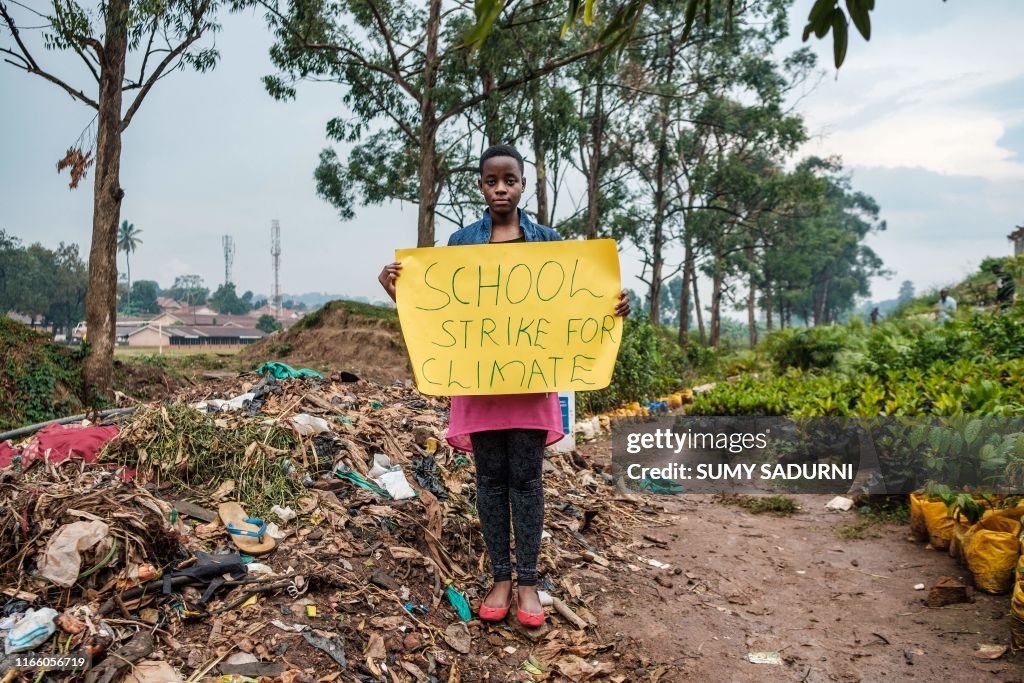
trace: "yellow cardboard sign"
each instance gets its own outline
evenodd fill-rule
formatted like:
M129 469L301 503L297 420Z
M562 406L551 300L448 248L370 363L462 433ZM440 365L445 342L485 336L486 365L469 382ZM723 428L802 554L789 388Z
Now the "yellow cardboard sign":
M614 314L621 288L617 249L614 240L561 241L396 250L396 259L404 265L395 287L401 326L419 391L429 395L511 394L600 389L609 385L622 333L622 320Z

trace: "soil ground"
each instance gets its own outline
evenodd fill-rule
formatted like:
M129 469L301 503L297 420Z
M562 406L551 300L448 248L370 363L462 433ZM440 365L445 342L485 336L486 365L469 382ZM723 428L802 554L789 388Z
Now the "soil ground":
M321 309L306 316L286 331L273 335L245 348L240 355L241 359L255 363L272 360L279 360L294 366L303 365L321 371L347 371L369 380L390 384L396 380L404 381L411 378L412 374L395 310L340 300L328 303Z
M857 511L833 512L824 508L831 496L793 495L801 510L794 515L754 514L709 495L651 496L650 501L664 508L661 524L636 530L637 552L672 566L668 571L647 567L633 574L594 573L604 599L592 606L606 637L612 629L635 643L635 680L646 680L649 670L670 666L661 681L802 681L1023 681L1024 665L1019 656L1007 654L997 660L977 659L974 648L980 644L1009 644L1009 597L974 592L973 602L932 609L923 604L928 590L914 590L915 583L930 588L940 576L952 576L970 584L970 576L947 554L909 540L907 525L881 524L871 527L868 538L844 540L837 531L865 519ZM583 455L597 462L608 462L612 444L606 440L582 446ZM748 652L779 652L783 664L748 663ZM644 539L644 534L665 544L661 545Z

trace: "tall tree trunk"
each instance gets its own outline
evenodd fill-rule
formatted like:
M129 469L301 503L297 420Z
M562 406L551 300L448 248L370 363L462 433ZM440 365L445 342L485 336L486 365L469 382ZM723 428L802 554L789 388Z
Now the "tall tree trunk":
M757 291L756 286L755 275L751 272L749 282L749 288L747 304L749 339L751 348L755 347L758 341L757 319L756 312L756 297Z
M764 308L766 323L766 328L769 332L773 330L773 299L771 280L767 273L765 273L765 283L764 290L762 294L764 303Z
M720 310L721 304L723 278L720 271L719 265L716 260L714 274L712 280L711 314L710 325L710 346L717 348L720 343L721 314Z
M543 131L543 124L544 116L541 110L541 102L540 91L542 86L539 79L533 82L532 107L533 144L535 157L536 183L537 218L539 224L547 226L550 220L548 204L546 157L546 149Z
M698 285L698 278L695 270L692 279L692 286L695 314L697 321L700 340L702 345L707 345L707 339L702 311L700 301Z
M826 320L826 305L829 286L831 278L829 277L815 290L815 300L812 314L815 325L823 324Z
M436 156L436 139L437 131L435 90L438 61L438 41L440 29L440 18L441 0L430 0L427 30L427 40L423 80L424 84L422 94L420 112L421 116L418 203L417 247L432 247L435 243L435 229L434 216L438 195L438 186Z
M662 285L664 229L666 206L666 176L668 160L667 137L668 133L670 97L662 96L659 103L659 135L655 174L655 211L652 244L652 267L650 319L653 324L660 323L660 293ZM665 84L672 85L674 74L675 44L669 37L669 60L665 78Z
M598 235L600 217L599 212L599 191L602 166L602 149L604 133L603 84L598 83L595 90L595 96L593 117L591 125L591 152L588 167L587 189L588 203L587 239L595 239Z
M487 66L481 66L480 73L483 91L486 98L483 103L485 135L489 146L497 145L502 143L500 132L499 117L500 96L496 98L490 94L495 85L494 75Z
M689 343L689 331L690 317L689 313L691 280L695 279L695 268L692 241L689 235L684 234L684 256L683 281L680 292L680 312L679 319L680 323L678 340L679 346L686 348Z
M121 204L124 193L119 182L122 123L121 117L123 80L128 42L128 25L130 0L109 0L105 21L105 31L100 73L97 127L93 222L89 264L89 283L86 302L87 336L90 347L84 364L83 373L88 397L109 395L111 389L115 336L117 285L117 235Z

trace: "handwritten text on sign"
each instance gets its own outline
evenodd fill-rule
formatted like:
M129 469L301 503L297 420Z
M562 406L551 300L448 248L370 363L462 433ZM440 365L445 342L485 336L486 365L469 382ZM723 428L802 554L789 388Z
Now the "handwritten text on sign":
M620 287L618 256L614 240L590 240L465 246L396 250L396 259L404 265L397 283L398 314L419 390L429 395L507 394L600 389L609 385L621 337L622 321L614 313Z

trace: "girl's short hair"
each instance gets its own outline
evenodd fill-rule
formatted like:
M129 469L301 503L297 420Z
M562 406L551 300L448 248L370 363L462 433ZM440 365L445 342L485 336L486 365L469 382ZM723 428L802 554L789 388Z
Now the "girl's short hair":
M521 175L525 173L525 163L523 157L514 146L505 144L499 144L488 147L482 154L479 161L479 172L482 176L484 163L489 159L503 156L512 158L517 160Z

